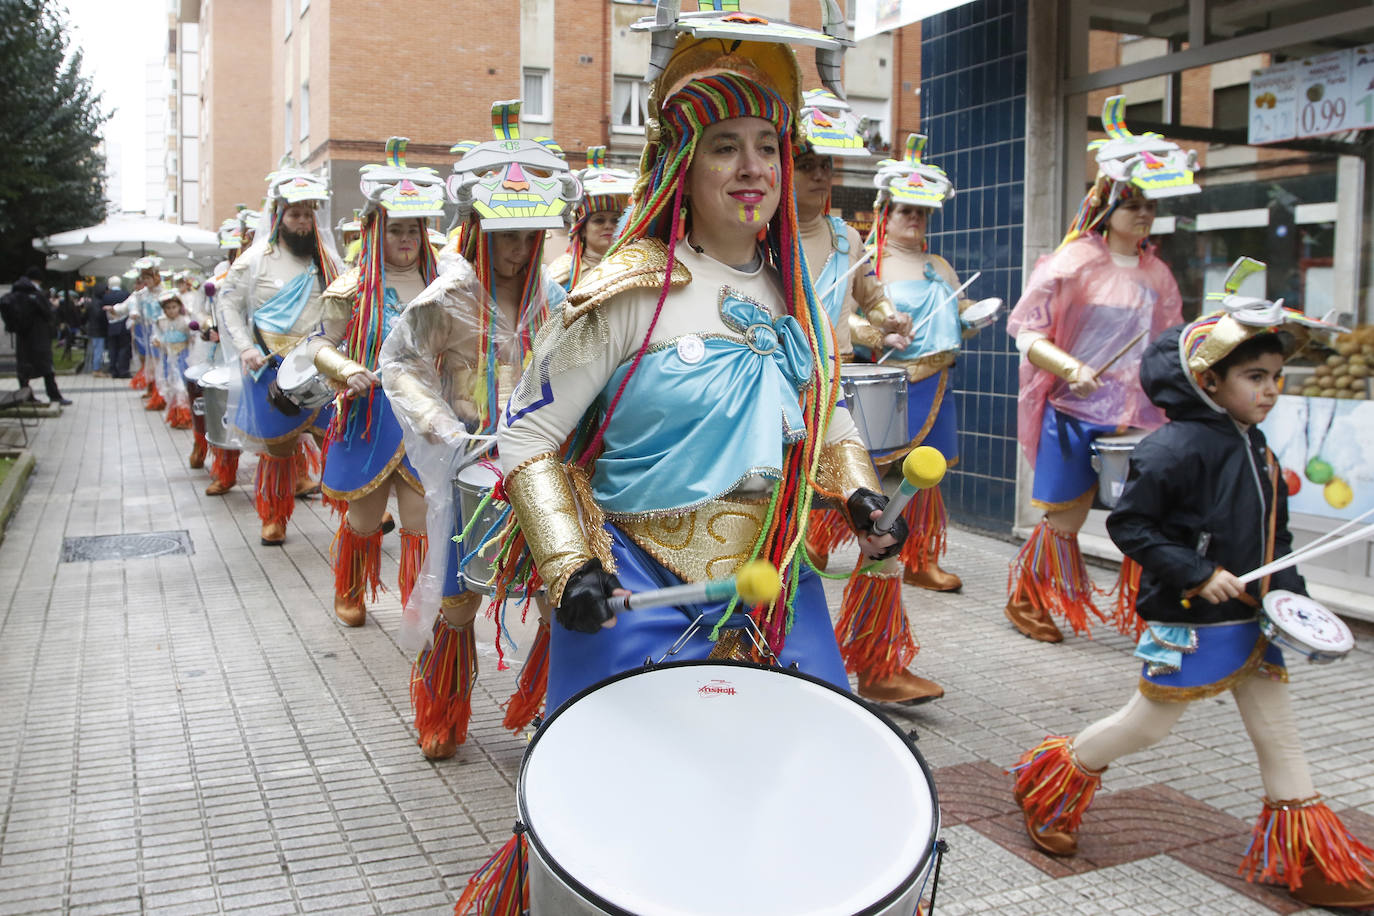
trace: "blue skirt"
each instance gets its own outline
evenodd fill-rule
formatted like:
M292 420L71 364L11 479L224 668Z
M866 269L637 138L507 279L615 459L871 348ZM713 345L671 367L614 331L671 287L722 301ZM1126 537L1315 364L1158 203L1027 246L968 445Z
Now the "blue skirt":
M1262 636L1257 621L1245 621L1232 624L1196 627L1197 646L1193 651L1182 654L1179 670L1168 674L1151 675L1148 664L1143 665L1139 689L1147 698L1164 701L1187 701L1214 696L1228 689L1245 677L1258 673L1287 681L1287 672L1281 650Z
M949 370L945 369L917 382L908 382L907 423L912 439L906 446L894 450L873 452L873 460L879 464L889 464L902 458L913 448L924 445L938 449L952 467L959 458L957 421Z
M332 498L346 500L357 499L371 492L384 482L393 471L402 468L411 480L416 480L415 471L405 456L401 429L385 393L379 387L372 390L371 422L367 423L368 404L356 400L348 418L349 424L341 437L330 440L321 481L324 491ZM332 418L333 406L331 401L330 414Z
M550 713L575 694L611 676L641 667L648 657L657 661L679 638L699 613L707 612L701 627L671 660L707 659L715 645L708 637L725 609L725 601L709 605L653 608L619 613L615 626L590 635L566 629L554 619L551 623L550 657L546 708ZM800 670L821 678L848 692L849 686L819 577L808 567L803 569L796 596L794 625L780 658L784 666L796 662ZM607 526L617 567L616 577L627 590L642 591L683 584L681 580L611 524ZM738 608L727 625L745 626L745 612Z
M1092 441L1099 436L1116 434L1117 427L1088 422L1060 413L1051 405L1047 404L1044 411L1033 479L1032 506L1051 511L1061 510L1098 487L1098 473L1091 467Z
M309 430L317 420L320 410L304 411L294 417L285 415L268 401L268 389L277 377L277 365L270 361L256 379L245 370L242 374L242 388L234 420L235 425L240 433L257 444L274 444L292 439Z

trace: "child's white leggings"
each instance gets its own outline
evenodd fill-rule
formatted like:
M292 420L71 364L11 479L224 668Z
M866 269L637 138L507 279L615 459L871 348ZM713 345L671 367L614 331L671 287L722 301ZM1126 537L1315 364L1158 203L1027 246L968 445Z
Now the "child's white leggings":
M1287 685L1259 674L1244 679L1230 689L1256 752L1265 791L1271 801L1307 800L1315 793L1290 706ZM1120 757L1146 748L1165 738L1188 706L1189 702L1163 702L1149 699L1137 691L1122 709L1084 729L1074 740L1072 746L1079 762L1086 768L1098 770Z

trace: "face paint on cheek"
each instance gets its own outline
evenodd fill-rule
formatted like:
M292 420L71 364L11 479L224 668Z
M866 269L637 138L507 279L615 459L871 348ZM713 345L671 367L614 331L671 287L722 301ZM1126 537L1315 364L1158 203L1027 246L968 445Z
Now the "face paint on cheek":
M768 179L769 187L772 188L776 186L777 182L777 168L771 165L768 170Z

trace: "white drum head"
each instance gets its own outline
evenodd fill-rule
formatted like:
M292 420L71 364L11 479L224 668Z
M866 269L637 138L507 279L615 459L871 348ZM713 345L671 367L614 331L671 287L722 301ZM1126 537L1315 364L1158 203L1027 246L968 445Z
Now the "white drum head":
M1354 649L1354 636L1343 620L1312 599L1286 590L1276 589L1267 593L1263 600L1263 609L1271 621L1284 632L1313 649L1325 654L1344 654Z
M938 804L925 763L894 726L844 693L807 676L741 664L687 662L611 678L569 702L544 724L526 752L519 781L519 810L536 851L565 882L608 911L673 916L821 916L849 916L876 911L912 887L927 868L938 827Z
M905 379L906 373L903 368L861 363L846 363L841 366L841 377L861 382L867 382L890 379Z
M304 345L298 345L283 357L277 376L277 384L285 391L292 391L309 383L318 373L313 360Z
M1141 430L1131 430L1125 433L1099 436L1093 439L1092 447L1100 451L1118 450L1131 451L1149 434L1145 431Z
M1003 305L1003 301L999 298L988 298L976 302L963 311L960 315L964 322L970 325L986 325L994 322Z
M201 387L213 387L227 390L231 385L235 368L228 366L216 366L207 370L200 378Z
M183 377L194 382L199 382L200 379L211 367L209 363L197 363L186 368L183 373Z
M457 475L457 479L462 489L475 493L484 493L492 488L500 480L497 472L483 463L477 462L464 467Z

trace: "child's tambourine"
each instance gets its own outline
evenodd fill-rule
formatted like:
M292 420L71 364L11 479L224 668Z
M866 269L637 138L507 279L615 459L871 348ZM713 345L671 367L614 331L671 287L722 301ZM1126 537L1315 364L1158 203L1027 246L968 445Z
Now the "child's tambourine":
M1264 597L1259 617L1260 630L1272 642L1306 656L1310 662L1324 664L1339 660L1353 650L1355 643L1351 630L1339 617L1312 599L1286 590L1272 590Z

